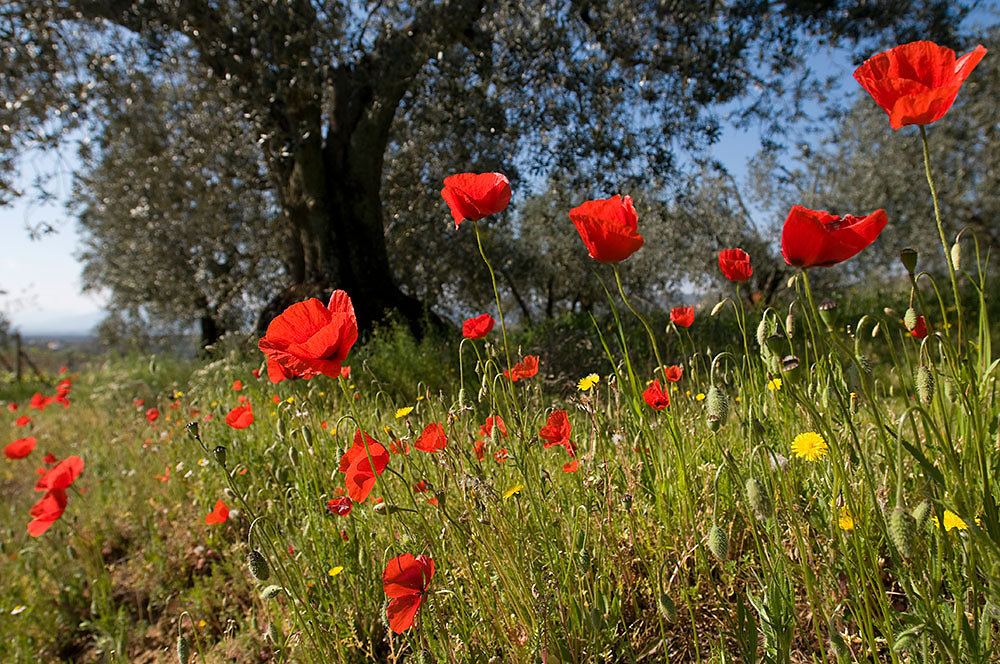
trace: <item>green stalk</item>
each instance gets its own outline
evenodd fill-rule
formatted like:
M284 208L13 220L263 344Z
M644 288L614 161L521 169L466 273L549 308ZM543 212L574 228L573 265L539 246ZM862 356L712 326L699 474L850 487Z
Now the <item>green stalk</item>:
M488 269L490 276L501 326L504 343L504 348L508 372L513 368L510 359L509 346L503 310L500 301L494 270L484 251L478 221L473 221L477 243L480 254Z

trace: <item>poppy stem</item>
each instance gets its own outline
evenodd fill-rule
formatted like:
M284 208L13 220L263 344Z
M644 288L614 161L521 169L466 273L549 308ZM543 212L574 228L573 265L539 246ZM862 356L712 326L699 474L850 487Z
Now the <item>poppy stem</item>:
M931 172L929 146L926 131L924 125L919 125L922 144L926 179L931 193L936 224L944 254L955 299L958 333L958 344L961 349L962 337L962 307L957 282L955 269L945 235L941 218L938 199ZM946 319L944 323L946 335L948 333L948 323Z
M512 371L512 365L510 359L509 346L504 316L499 296L495 274L494 270L484 251L479 226L477 220L473 220L474 227L477 244L480 254L488 269L490 276L501 325L503 340L504 338L504 349L508 372Z
M666 368L661 358L657 343L652 328L646 320L632 305L628 299L624 291L619 268L618 263L613 263L612 265L619 291L623 301L629 309L643 325L649 337L657 364L657 368L663 375L664 381L669 385L669 381L666 374Z

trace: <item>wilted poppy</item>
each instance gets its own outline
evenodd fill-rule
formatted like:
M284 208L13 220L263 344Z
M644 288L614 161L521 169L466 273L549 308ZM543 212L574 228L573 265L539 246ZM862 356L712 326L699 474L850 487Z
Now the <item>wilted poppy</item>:
M342 364L358 337L357 321L350 297L342 290L335 290L326 306L314 298L291 305L281 314L272 320L264 337L260 339L258 347L267 357L267 370L270 381L275 383L292 378L308 379L321 374L331 377L341 376Z
M155 422L159 418L160 414L159 410L154 407L147 409L145 416L148 422Z
M53 489L46 492L44 496L31 508L30 514L34 519L27 525L28 533L33 537L37 537L44 533L54 522L60 518L66 509L67 499L65 489Z
M816 211L795 204L791 209L785 221L782 233L782 255L788 264L803 268L818 266L827 267L849 259L873 243L887 223L886 212L881 209L865 217L855 217L851 215L837 216L824 211Z
M952 106L963 83L987 52L981 44L969 53L957 59L954 51L928 41L917 41L895 47L870 58L855 70L854 77L858 82L888 114L892 128L897 130L906 125L927 125L941 118Z
M223 523L228 519L229 513L229 508L220 498L215 504L214 509L205 516L205 523L209 525Z
M423 555L414 556L407 553L389 560L383 573L383 588L386 595L390 600L387 607L387 615L390 628L396 633L400 633L411 627L434 573L434 563L432 559Z
M513 382L517 382L518 380L532 377L537 374L539 361L537 356L529 356L524 357L520 362L516 364L509 370L504 370L503 374Z
M66 458L54 467L46 472L37 482L35 486L35 491L47 491L59 489L65 489L72 485L84 468L84 461L78 456L74 455Z
M743 250L738 248L721 250L718 257L719 267L724 277L730 281L741 282L747 282L753 273L749 255Z
M670 402L668 393L664 392L659 381L652 381L644 391L642 395L645 402L656 411L662 410L669 406Z
M673 365L664 367L664 376L666 381L671 382L677 382L682 378L683 372L683 367L678 365Z
M245 405L239 406L232 409L226 416L225 420L228 425L235 429L244 429L250 426L254 421L252 408L251 404L247 403Z
M488 416L484 424L479 427L480 435L487 437L492 436L495 427L497 428L501 436L506 437L508 436L507 428L501 416L497 415L493 416Z
M670 320L675 324L681 327L689 327L693 324L694 318L694 307L674 307L670 313Z
M449 207L457 229L463 220L478 220L505 209L511 200L511 190L508 178L500 173L475 174L471 173L460 173L445 178L441 195Z
M546 425L542 427L539 433L540 438L546 441L543 447L548 448L557 445L564 445L568 451L572 453L573 447L570 441L571 425L569 421L567 412L564 410L556 410L549 415Z
M627 258L643 245L644 240L637 232L637 215L631 197L617 195L611 198L587 201L569 212L570 217L587 248L591 257L600 262L609 263L617 263Z
M486 313L476 317L467 319L463 323L463 336L473 340L478 340L483 338L493 329L495 322L490 314Z
M33 450L37 443L35 437L28 437L18 439L4 447L4 453L7 459L20 459L29 455Z
M348 496L355 502L362 502L366 499L376 482L376 478L383 473L390 460L390 453L377 441L358 429L355 434L353 446L344 454L340 462L339 471L345 473Z
M346 516L352 511L353 503L349 497L344 496L329 500L327 504L327 509L332 513L339 516Z
M436 453L446 448L447 440L441 423L431 423L426 426L421 434L414 443L415 448L422 451Z

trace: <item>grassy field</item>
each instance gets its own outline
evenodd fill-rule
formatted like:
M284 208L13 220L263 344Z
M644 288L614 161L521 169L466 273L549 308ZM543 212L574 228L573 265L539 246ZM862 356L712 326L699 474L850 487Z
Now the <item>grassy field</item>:
M791 318L776 310L752 311L729 299L715 318L702 309L691 327L653 325L663 364L683 366L679 381L663 383L642 325L623 317L522 336L509 361L538 355L539 373L509 381L499 328L482 341L417 342L398 329L385 330L350 354L350 376L269 383L258 351L234 344L201 361L143 358L96 359L39 383L5 388L2 426L8 443L31 435L38 443L30 455L2 463L0 661L175 662L179 634L193 661L646 662L996 662L1000 591L1000 524L997 519L998 409L985 297L970 289L960 344L954 311L925 308L932 332L922 341L907 331L905 293L881 304L895 310L815 309L801 276L786 294L796 302ZM416 622L399 634L389 629L383 572L404 553L433 559L434 576L418 575ZM37 538L26 533L40 472L76 454L86 466L69 488L65 513ZM359 480L340 470L359 428L385 447L385 471L369 477L370 495L360 503L344 497ZM248 403L254 421L239 430L226 423L228 413ZM670 403L657 411L643 395L656 378ZM371 440L360 465L382 465ZM730 345L708 350L706 340L727 337ZM251 550L263 558L254 571L246 563Z

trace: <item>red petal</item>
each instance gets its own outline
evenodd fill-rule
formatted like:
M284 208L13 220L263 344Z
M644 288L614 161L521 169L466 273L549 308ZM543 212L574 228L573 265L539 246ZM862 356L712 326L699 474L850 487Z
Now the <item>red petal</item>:
M422 595L414 594L392 599L388 604L387 609L387 616L390 628L396 633L400 633L412 627L418 610L422 601Z

